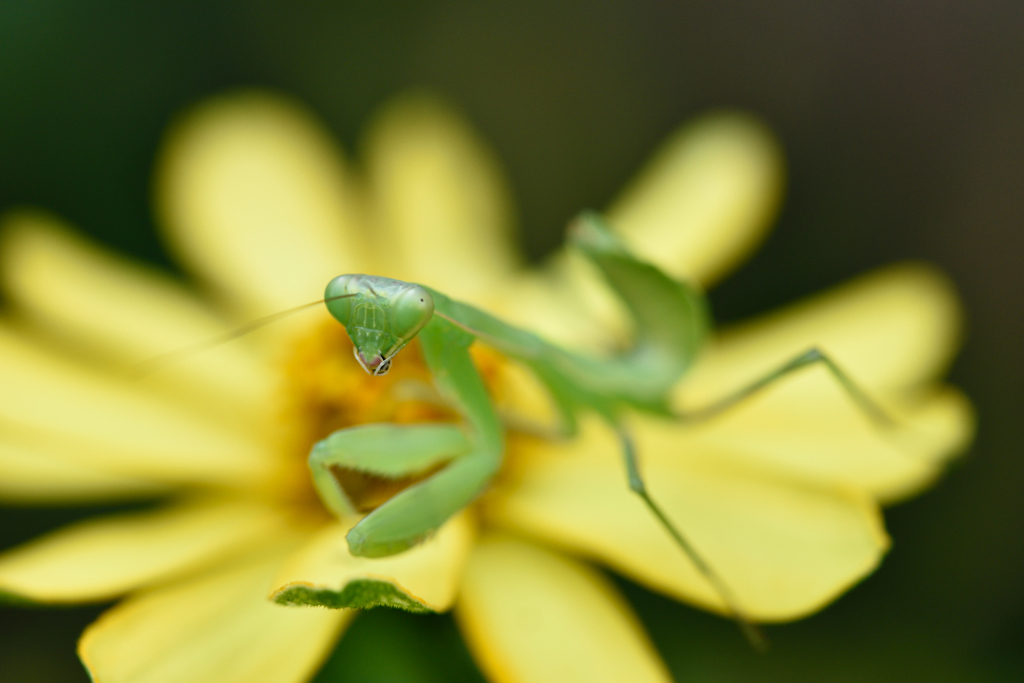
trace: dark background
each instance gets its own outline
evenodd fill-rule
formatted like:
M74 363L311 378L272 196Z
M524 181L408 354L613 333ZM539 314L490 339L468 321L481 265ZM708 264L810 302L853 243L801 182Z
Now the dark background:
M951 376L974 400L981 419L976 445L936 488L886 514L896 545L878 572L822 613L796 624L768 628L774 649L767 657L752 654L732 625L620 581L680 681L1013 681L1024 680L1024 329L1024 8L1020 0L978 1L753 2L474 2L281 3L0 0L0 210L25 203L51 208L111 247L172 268L156 236L149 200L151 167L161 133L175 113L204 97L237 86L262 85L292 93L317 110L350 151L374 107L408 86L432 86L457 104L498 150L512 178L527 252L537 259L560 242L563 224L581 206L603 206L673 126L713 106L742 107L762 115L779 135L789 159L788 193L773 235L752 261L711 295L718 319L731 320L768 309L880 265L910 257L934 261L955 278L969 311L969 338ZM377 609L357 620L321 677L325 681L449 681L476 676L449 617L416 617ZM0 607L0 677L5 681L85 681L73 652L77 634L102 608L31 610ZM11 545L97 509L43 510L0 508L0 548Z

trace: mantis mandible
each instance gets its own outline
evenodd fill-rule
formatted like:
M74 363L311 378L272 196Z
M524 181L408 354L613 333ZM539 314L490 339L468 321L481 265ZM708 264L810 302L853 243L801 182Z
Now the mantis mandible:
M890 419L831 359L813 347L767 375L700 410L681 412L670 407L669 391L694 362L706 340L711 323L705 298L694 286L673 279L654 266L632 256L595 213L584 213L572 223L569 242L596 266L626 306L635 322L632 347L607 359L575 354L423 285L376 276L353 274L337 276L327 286L324 300L331 315L344 326L353 343L356 361L373 376L387 374L398 353L417 335L437 389L462 415L463 424L372 424L340 430L315 444L308 459L315 487L327 508L340 517L356 513L333 470L351 469L391 479L433 472L372 510L347 532L350 553L371 558L396 554L419 544L484 491L503 463L504 428L468 351L476 339L523 363L545 385L557 407L566 436L576 433L579 415L593 411L618 435L629 485L708 582L753 644L762 645L762 638L727 585L648 493L624 418L627 411L637 410L684 422L708 419L797 369L816 363L822 364L857 405L877 424L888 427Z

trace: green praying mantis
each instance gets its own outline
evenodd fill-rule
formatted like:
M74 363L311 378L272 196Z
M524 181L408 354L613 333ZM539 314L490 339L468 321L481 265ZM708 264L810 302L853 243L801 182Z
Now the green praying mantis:
M323 302L352 339L356 361L372 376L386 375L399 352L417 335L437 389L463 418L462 424L370 424L339 430L314 445L308 460L315 488L327 508L341 518L357 512L336 475L337 470L353 470L389 479L426 475L368 513L346 535L351 554L373 558L397 554L419 544L484 491L502 466L505 430L468 351L477 340L524 364L550 392L566 436L576 433L579 415L593 411L614 431L620 442L628 485L714 589L750 641L759 648L764 640L725 582L649 494L623 416L632 409L683 422L707 420L792 372L815 363L823 365L867 416L882 427L891 425L891 419L827 355L812 347L763 377L700 410L681 412L670 406L669 391L698 357L712 326L705 298L694 286L674 279L630 253L597 214L588 212L575 219L569 231L570 244L594 264L624 303L635 323L632 347L607 359L573 353L423 285L369 275L349 274L336 277L327 286Z

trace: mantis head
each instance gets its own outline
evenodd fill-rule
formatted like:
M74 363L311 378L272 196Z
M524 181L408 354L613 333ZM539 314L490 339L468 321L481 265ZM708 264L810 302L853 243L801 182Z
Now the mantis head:
M325 298L329 313L344 326L354 345L354 355L364 370L375 376L385 375L390 370L392 358L430 321L434 310L433 298L428 290L418 285L383 277L355 274L337 276L326 287Z

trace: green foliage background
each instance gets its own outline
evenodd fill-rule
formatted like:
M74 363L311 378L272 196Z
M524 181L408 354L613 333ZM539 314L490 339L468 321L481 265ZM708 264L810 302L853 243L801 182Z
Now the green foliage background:
M803 622L768 629L774 651L763 658L751 652L732 625L620 581L680 681L1014 681L1024 679L1024 273L1024 8L1018 0L770 3L741 0L701 3L644 0L484 3L462 0L415 2L131 2L119 0L0 0L0 210L25 203L53 209L113 248L172 268L156 237L149 201L151 165L161 133L176 112L204 97L237 86L266 86L292 93L318 111L350 150L375 107L400 89L426 84L458 104L496 148L511 174L527 252L537 259L560 242L565 220L583 206L603 206L674 125L713 106L741 106L766 118L788 152L789 188L780 221L763 251L711 295L718 319L730 320L768 309L880 265L908 257L931 260L950 272L960 287L970 315L969 339L952 376L977 403L981 427L974 451L932 491L888 512L895 546L880 570L826 611ZM449 618L376 610L357 619L319 681L454 681L478 677ZM85 681L73 651L77 634L102 608L35 610L0 606L0 678L6 681ZM0 508L0 548L9 546L97 509L45 510Z

